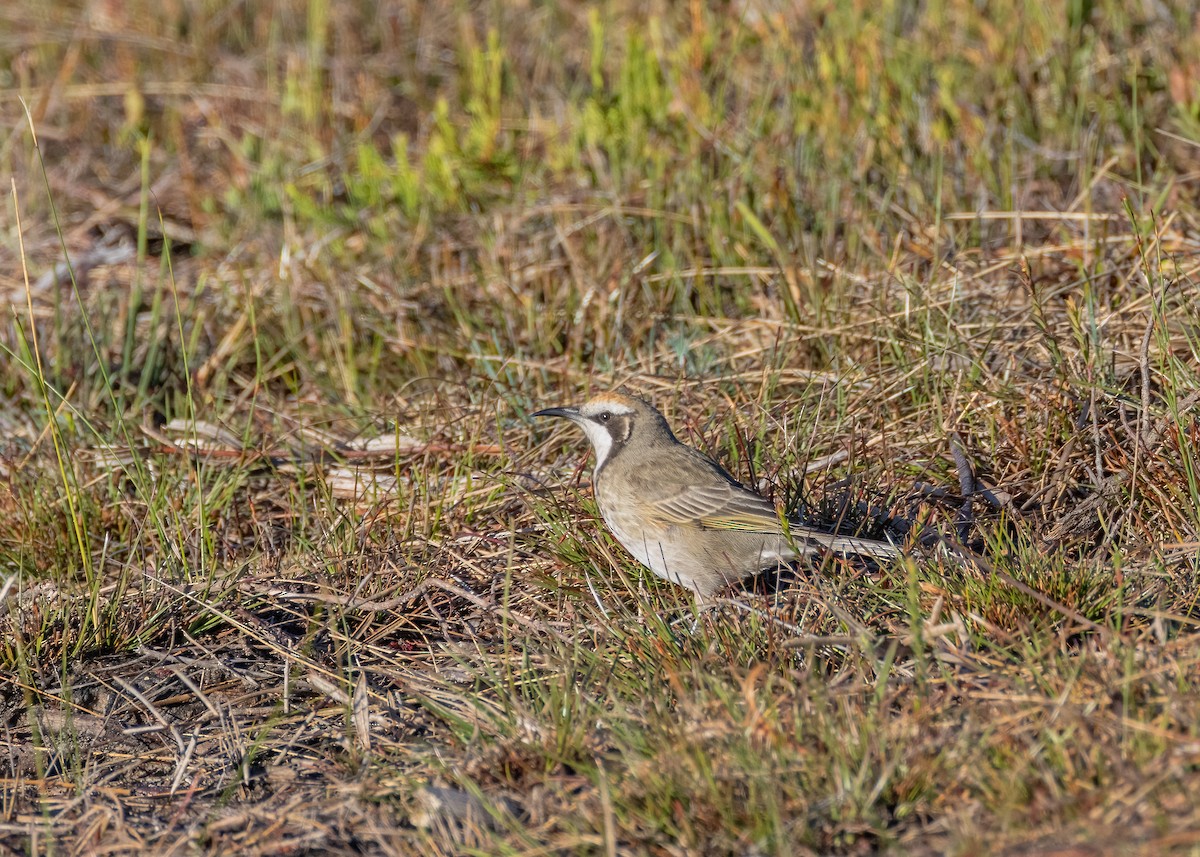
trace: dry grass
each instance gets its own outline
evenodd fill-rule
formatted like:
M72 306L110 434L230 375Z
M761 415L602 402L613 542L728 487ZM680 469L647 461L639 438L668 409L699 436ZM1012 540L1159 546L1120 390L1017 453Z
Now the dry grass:
M0 13L0 164L9 198L0 221L0 293L11 307L0 333L0 702L0 846L15 853L79 853L1162 854L1200 851L1200 522L1196 152L1200 135L1200 32L1188 4L996 4L804 5L494 8L414 3L94 3L16 3ZM847 516L911 540L912 558L880 568L831 558L697 618L687 594L642 572L595 519L581 438L528 420L529 411L625 383L654 398L680 434L748 481L827 520Z

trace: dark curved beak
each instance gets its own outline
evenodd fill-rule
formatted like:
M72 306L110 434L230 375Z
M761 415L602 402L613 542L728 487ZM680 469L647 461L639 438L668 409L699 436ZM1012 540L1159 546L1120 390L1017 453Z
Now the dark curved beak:
M557 417L567 419L577 423L581 419L581 415L578 408L564 407L544 409L530 415L533 417Z

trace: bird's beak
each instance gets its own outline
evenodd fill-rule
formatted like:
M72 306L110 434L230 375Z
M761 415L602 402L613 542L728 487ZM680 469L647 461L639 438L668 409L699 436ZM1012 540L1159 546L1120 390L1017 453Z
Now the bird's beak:
M569 407L560 407L541 410L532 414L533 417L555 417L564 418L578 423L582 418L578 409Z

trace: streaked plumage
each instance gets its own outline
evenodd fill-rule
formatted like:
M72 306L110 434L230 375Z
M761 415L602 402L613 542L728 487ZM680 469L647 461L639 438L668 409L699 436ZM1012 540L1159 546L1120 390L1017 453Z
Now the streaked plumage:
M600 515L621 544L640 562L665 579L684 585L705 598L731 583L787 561L821 549L878 557L895 557L899 552L893 544L865 539L827 535L797 522L787 521L789 539L777 510L769 501L739 483L719 465L700 452L679 442L660 413L649 403L637 397L612 392L600 394L578 408L551 408L533 414L566 418L583 428L598 457L592 479Z

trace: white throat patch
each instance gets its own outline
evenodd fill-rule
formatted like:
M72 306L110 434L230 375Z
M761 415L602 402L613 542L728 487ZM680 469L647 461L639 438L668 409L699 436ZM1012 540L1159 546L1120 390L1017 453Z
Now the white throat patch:
M593 447L596 455L595 470L599 470L612 450L613 442L612 437L608 429L604 426L585 418L579 423Z

